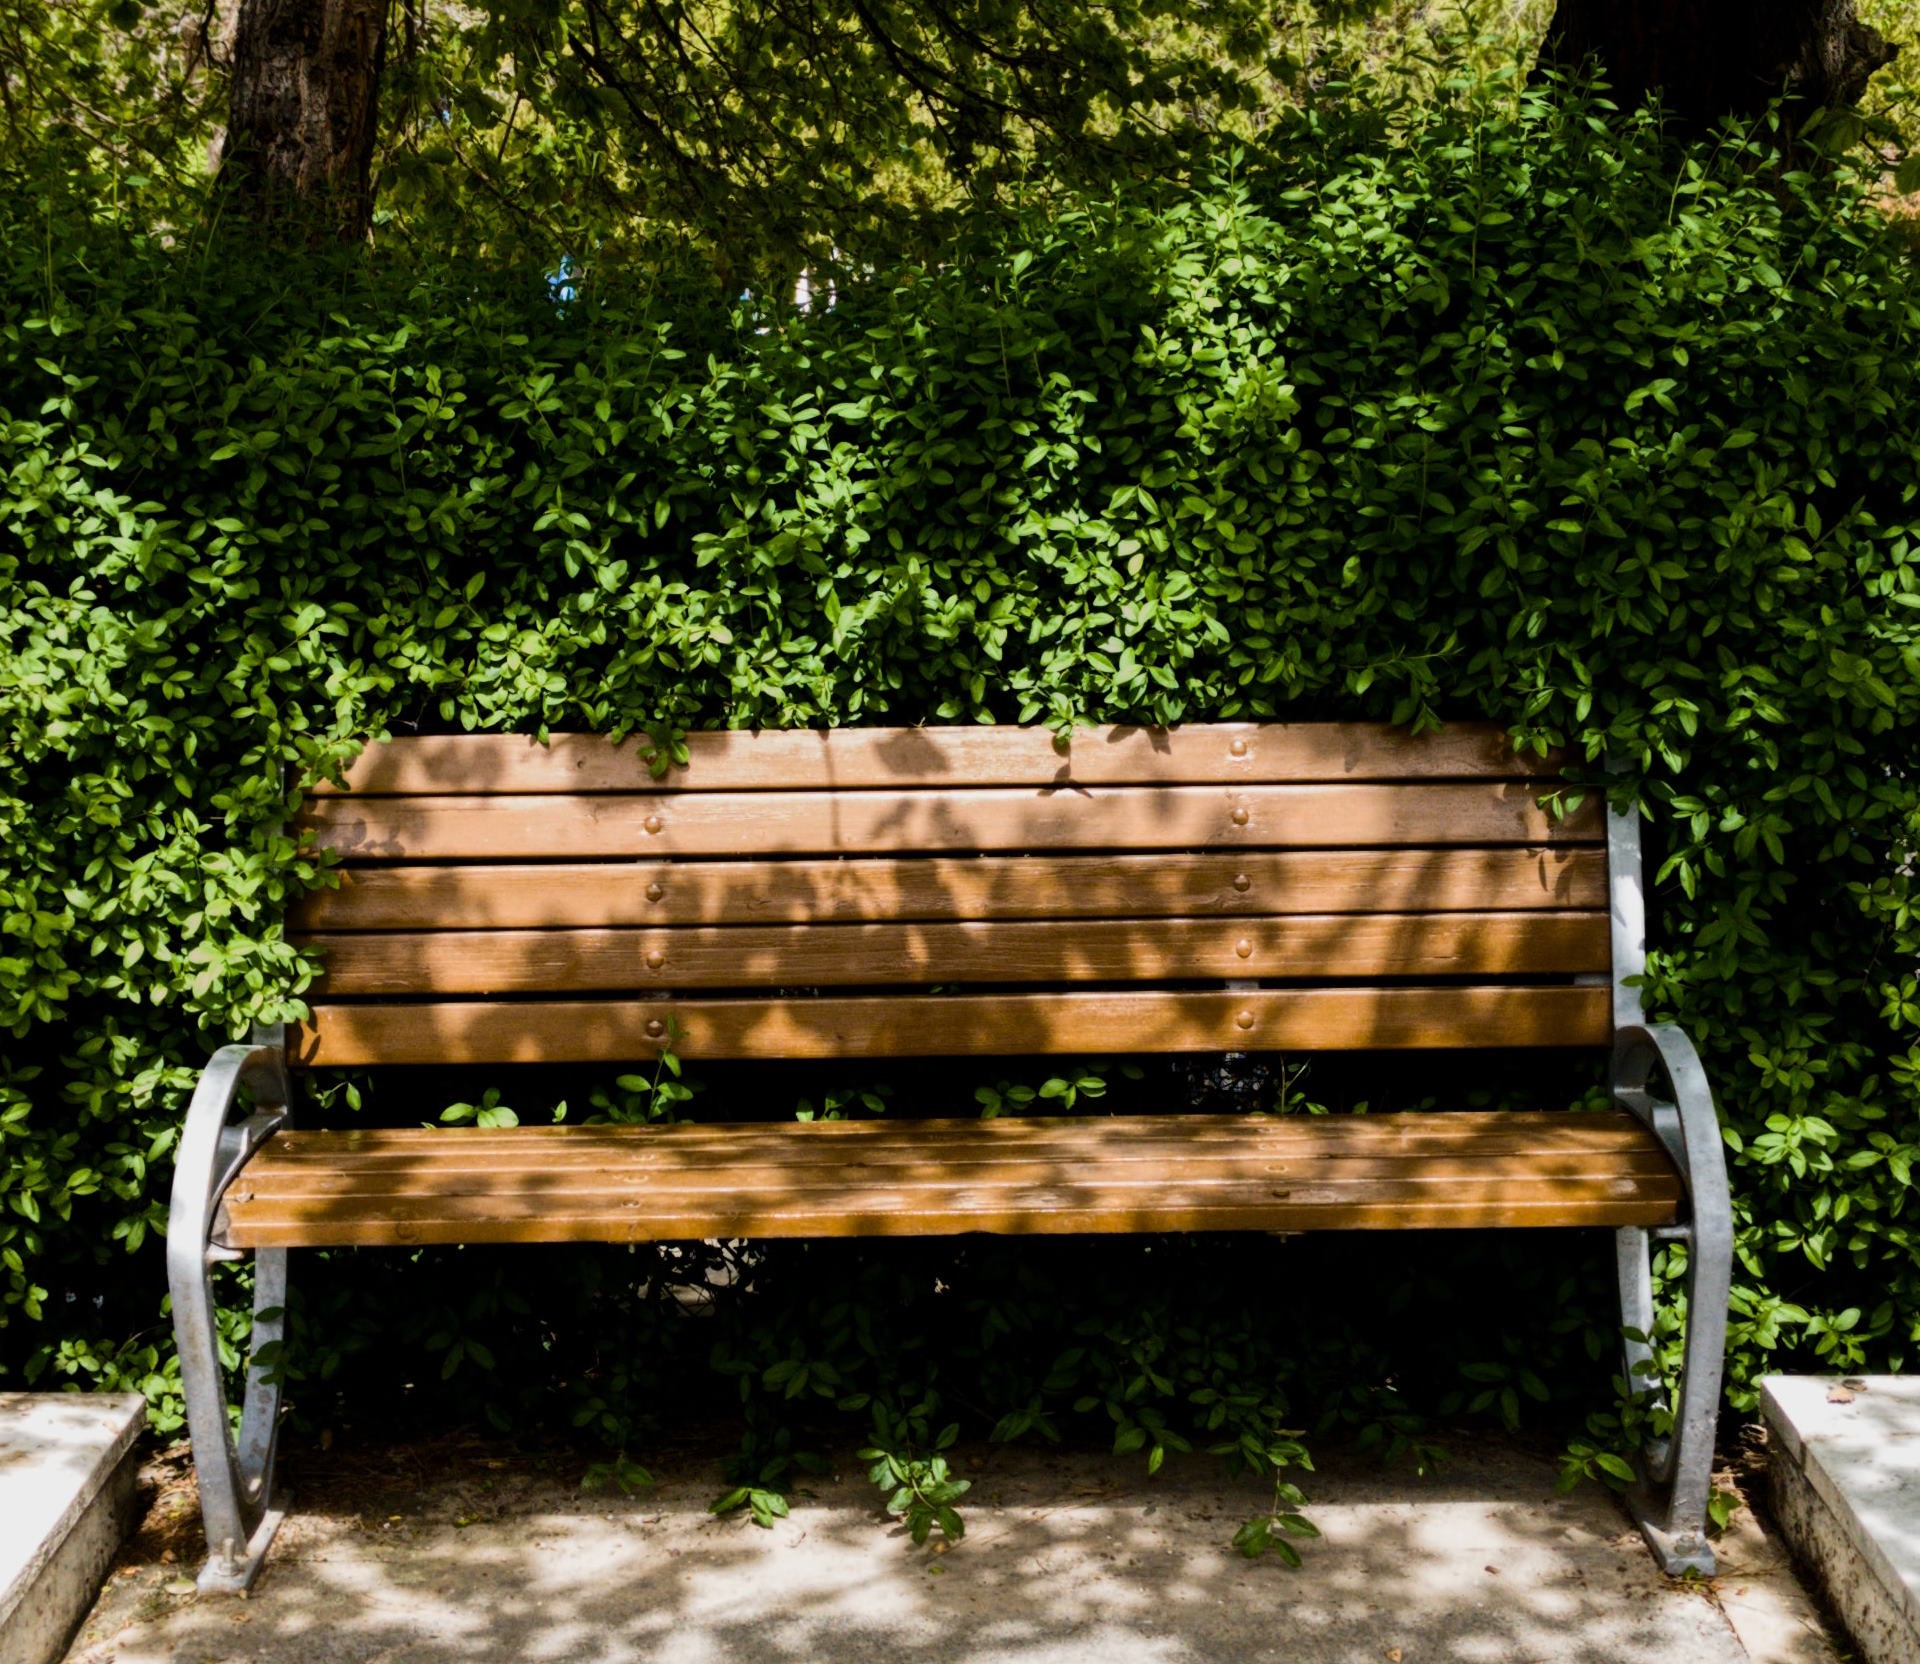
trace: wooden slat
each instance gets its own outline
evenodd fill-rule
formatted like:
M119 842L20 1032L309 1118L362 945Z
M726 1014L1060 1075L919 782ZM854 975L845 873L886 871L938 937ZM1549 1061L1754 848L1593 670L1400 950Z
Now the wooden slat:
M370 746L345 771L347 789L361 793L417 794L574 793L686 790L854 789L991 785L1260 782L1521 777L1552 774L1558 760L1514 756L1503 729L1484 723L1455 724L1421 737L1382 724L1227 724L1166 729L1094 728L1077 730L1064 747L1045 728L949 727L698 733L687 737L688 760L655 783L647 764L654 745L643 735L618 744L596 735L560 734L544 746L528 735L407 736ZM313 789L322 796L338 790L325 781Z
M621 990L954 983L1102 982L1387 977L1494 977L1603 972L1610 966L1610 922L1604 913L1337 915L1253 920L1136 920L386 933L313 937L327 968L318 994L323 998L459 993L554 993Z
M314 931L517 928L986 919L1273 915L1304 913L1602 908L1607 904L1606 852L1595 847L1268 851L1220 855L1194 854L604 863L342 868L338 888L311 894L293 910L293 928Z
M1083 1153L1091 1126L1111 1159L1164 1161L1171 1152L1243 1151L1251 1124L1258 1126L1262 1147L1283 1160L1310 1153L1345 1160L1410 1160L1422 1163L1472 1162L1492 1153L1555 1160L1601 1156L1609 1159L1668 1158L1637 1121L1614 1112L1490 1112L1268 1117L1163 1115L906 1119L751 1123L753 1137L779 1147L783 1164L919 1163L985 1156L1022 1159ZM365 1128L319 1131L297 1128L276 1136L271 1150L280 1172L412 1170L426 1149L442 1169L475 1167L493 1171L520 1167L605 1169L611 1161L642 1164L669 1147L678 1162L731 1167L742 1159L740 1123L701 1121L642 1131L672 1131L671 1146L636 1143L634 1127L615 1125L448 1129Z
M694 793L623 796L322 798L311 801L299 822L350 860L420 860L676 856L1161 848L1166 849L1564 843L1603 836L1602 805L1592 796L1563 820L1538 805L1532 784L1446 784L1419 785L1078 788L1039 791L979 789L905 792Z
M1429 1229L1652 1225L1671 1223L1676 1210L1665 1198L1649 1198L1635 1181L1568 1194L1571 1186L1518 1186L1513 1193L1453 1195L1431 1201L1344 1193L1331 1187L1314 1187L1285 1198L1243 1200L1165 1188L1122 1195L1092 1187L1042 1186L954 1192L936 1209L911 1195L873 1193L854 1212L838 1202L810 1208L806 1198L783 1193L762 1199L731 1192L687 1197L653 1210L582 1207L578 1213L531 1211L517 1218L484 1208L440 1215L409 1209L399 1218L372 1212L355 1221L328 1224L326 1214L256 1215L225 1237L233 1247L413 1246L462 1243L619 1242L737 1238L952 1235L973 1232L1021 1235L1214 1231L1414 1228Z
M682 1151L602 1154L598 1164L544 1158L544 1153L470 1155L432 1161L435 1194L469 1198L514 1197L534 1189L556 1204L580 1199L709 1191L723 1183L742 1190L836 1188L857 1177L889 1190L924 1190L988 1178L997 1183L1046 1184L1079 1159L1070 1151L1027 1153L988 1151L942 1156L935 1165L925 1152L841 1153L840 1161L774 1159L734 1139L734 1150L700 1152L704 1159L682 1160ZM1168 1182L1170 1164L1176 1165L1178 1182L1192 1187L1237 1182L1256 1172L1277 1183L1290 1179L1347 1184L1378 1181L1408 1186L1408 1194L1472 1184L1484 1175L1488 1157L1448 1160L1308 1155L1251 1162L1244 1149L1215 1145L1190 1149L1161 1146L1101 1155L1101 1183L1137 1187ZM336 1156L331 1164L296 1161L275 1172L274 1196L320 1201L346 1190L359 1196L411 1197L420 1190L420 1161L364 1163ZM1530 1178L1555 1182L1664 1176L1672 1167L1657 1151L1623 1155L1612 1151L1565 1156L1525 1153L1524 1169ZM1520 1168L1521 1156L1499 1158Z
M658 1054L673 1024L673 1049L684 1057L712 1059L1383 1049L1602 1045L1612 1036L1608 987L1496 987L1295 989L1236 992L1121 991L796 999L462 1002L385 1005L315 1004L309 1023L289 1029L289 1056L302 1066L627 1060Z
M1037 1139L1003 1121L802 1127L786 1124L625 1129L589 1140L600 1160L593 1167L561 1166L555 1158L584 1141L561 1129L518 1130L511 1160L472 1161L466 1132L383 1133L375 1163L351 1134L300 1133L270 1141L226 1195L224 1239L236 1247L674 1239L703 1236L923 1235L975 1231L1035 1234L1104 1231L1669 1223L1682 1196L1678 1176L1652 1136L1620 1114L1577 1117L1596 1147L1571 1153L1545 1124L1576 1117L1432 1115L1383 1118L1426 1122L1393 1158L1372 1129L1354 1138L1339 1117L1300 1124L1257 1117L1227 1121L1238 1137L1221 1140L1222 1117L1160 1117L1150 1144L1104 1119L1046 1123ZM798 1159L829 1145L842 1160ZM900 1159L917 1143L918 1164Z

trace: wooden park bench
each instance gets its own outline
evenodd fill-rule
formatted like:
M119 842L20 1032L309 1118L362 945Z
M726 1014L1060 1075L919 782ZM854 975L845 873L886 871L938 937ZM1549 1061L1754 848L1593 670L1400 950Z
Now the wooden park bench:
M646 746L580 735L427 737L379 743L308 799L302 823L340 855L340 886L308 898L294 924L326 964L306 1021L221 1049L189 1108L173 1194L168 1267L210 1556L201 1587L246 1588L280 1518L272 1480L279 1377L254 1357L237 1441L229 1433L209 1276L213 1263L254 1256L255 1352L280 1338L290 1248L843 1236L1592 1226L1615 1232L1629 1375L1647 1378L1652 1243L1685 1242L1688 1332L1672 1435L1651 1448L1633 1507L1664 1568L1712 1569L1704 1534L1732 1254L1721 1136L1699 1059L1681 1030L1642 1021L1643 907L1637 824L1592 793L1559 818L1539 801L1559 777L1482 725L1417 738L1378 726L1212 726L1081 731L1067 748L1042 729L974 728L696 734L684 763L653 779ZM1615 1111L1301 1116L1215 1114L338 1131L294 1127L289 1071L367 1066L625 1063L669 1047L688 1060L1612 1048Z

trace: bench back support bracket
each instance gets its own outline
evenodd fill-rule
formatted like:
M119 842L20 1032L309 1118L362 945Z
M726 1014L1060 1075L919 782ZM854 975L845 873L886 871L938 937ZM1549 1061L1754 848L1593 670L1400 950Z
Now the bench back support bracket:
M1640 836L1637 806L1623 812L1608 808L1608 860L1614 1026L1616 1030L1645 1021L1642 996L1637 983L1645 971L1646 918Z
M287 1122L290 1096L283 1041L276 1030L256 1030L252 1042L222 1047L204 1069L189 1107L176 1162L167 1246L169 1282L187 1416L210 1555L197 1580L202 1591L241 1592L251 1585L286 1508L274 1490L274 1459L281 1397L280 1354L287 1287L287 1250L259 1250L253 1257L253 1317L244 1398L237 1437L230 1423L212 1278L213 1266L243 1258L219 1241L222 1196L254 1151ZM252 1096L255 1110L243 1120L232 1119L243 1086Z

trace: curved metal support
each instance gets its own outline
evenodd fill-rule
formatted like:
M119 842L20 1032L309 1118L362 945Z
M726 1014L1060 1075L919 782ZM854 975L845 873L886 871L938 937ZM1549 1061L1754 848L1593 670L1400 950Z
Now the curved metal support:
M283 1044L277 1030L257 1031L254 1042L223 1047L204 1069L189 1107L176 1162L168 1225L168 1273L187 1415L210 1557L197 1579L202 1591L242 1592L249 1587L285 1511L273 1488L273 1467L281 1393L277 1366L260 1362L260 1353L282 1341L287 1284L287 1250L260 1250L255 1254L252 1341L238 1441L232 1436L223 1381L211 1267L243 1256L219 1241L222 1195L255 1150L288 1121L289 1088ZM236 1096L244 1084L259 1107L246 1121L230 1122Z
M1650 1261L1655 1240L1685 1243L1687 1317L1682 1370L1668 1435L1650 1442L1642 1461L1642 1478L1629 1499L1637 1521L1664 1570L1675 1576L1690 1570L1711 1576L1716 1564L1705 1531L1725 1348L1733 1253L1733 1225L1723 1143L1710 1088L1699 1055L1685 1032L1673 1024L1630 1023L1616 1031L1612 1078L1614 1098L1651 1128L1673 1156L1687 1193L1687 1218L1680 1226L1654 1231L1637 1227L1618 1230L1616 1244L1626 1367L1630 1388L1651 1393L1659 1391L1650 1341L1654 1320ZM1671 1099L1652 1090L1656 1074L1665 1075Z

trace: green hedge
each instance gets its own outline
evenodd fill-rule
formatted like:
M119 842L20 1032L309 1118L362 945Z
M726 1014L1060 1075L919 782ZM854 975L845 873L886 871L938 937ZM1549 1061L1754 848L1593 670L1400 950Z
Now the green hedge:
M175 1128L203 1049L250 1015L293 1011L313 969L282 938L281 908L317 871L278 826L288 770L308 776L380 731L1365 716L1412 724L1473 715L1621 770L1649 814L1658 945L1649 1003L1686 1023L1717 1079L1736 1176L1740 1250L1729 1401L1747 1409L1764 1368L1902 1366L1920 1325L1913 1196L1920 999L1910 881L1916 809L1920 282L1864 192L1846 178L1772 177L1733 142L1677 153L1573 91L1437 106L1400 138L1315 115L1199 189L985 226L938 268L877 273L813 316L726 308L670 265L557 308L538 273L269 262L238 248L69 210L42 179L0 192L0 700L11 767L0 799L6 1371L146 1386L162 1426L177 1421L158 1248ZM1210 1305L1223 1329L1083 1275L978 1259L963 1346L885 1281L905 1262L831 1259L820 1251L788 1308L710 1349L748 1397L866 1400L845 1378L878 1357L933 1356L1007 1432L1093 1408L1160 1448L1159 1423L1218 1429L1220 1384L1260 1375L1246 1417L1275 1425L1284 1357L1315 1353L1358 1391L1412 1367ZM352 1267L312 1273L306 1369L317 1381L386 1324L463 1381L505 1373L497 1338L538 1332L565 1362L569 1405L616 1444L635 1436L632 1396L666 1389L612 1361L612 1328L646 1321L613 1260L580 1277L603 1325L580 1352L498 1260L469 1255L458 1279L388 1277L347 1322ZM1549 1390L1500 1338L1561 1309L1545 1289L1444 1353L1459 1405L1514 1409ZM491 1085L522 1113L647 1113L632 1083L456 1078L367 1110L416 1121ZM1053 1348L1062 1287L1088 1327L1071 1363L993 1365L995 1322ZM1328 1253L1300 1280L1329 1313L1381 1303ZM342 1117L379 1079L335 1083L311 1114ZM845 1350L825 1375L794 1365L812 1331ZM852 1104L872 1084L851 1067L812 1084ZM743 1088L778 1113L801 1088L759 1075ZM889 1363L889 1404L935 1371ZM1585 1409L1605 1402L1604 1372L1583 1364ZM1369 1095L1327 1063L1328 1098Z

